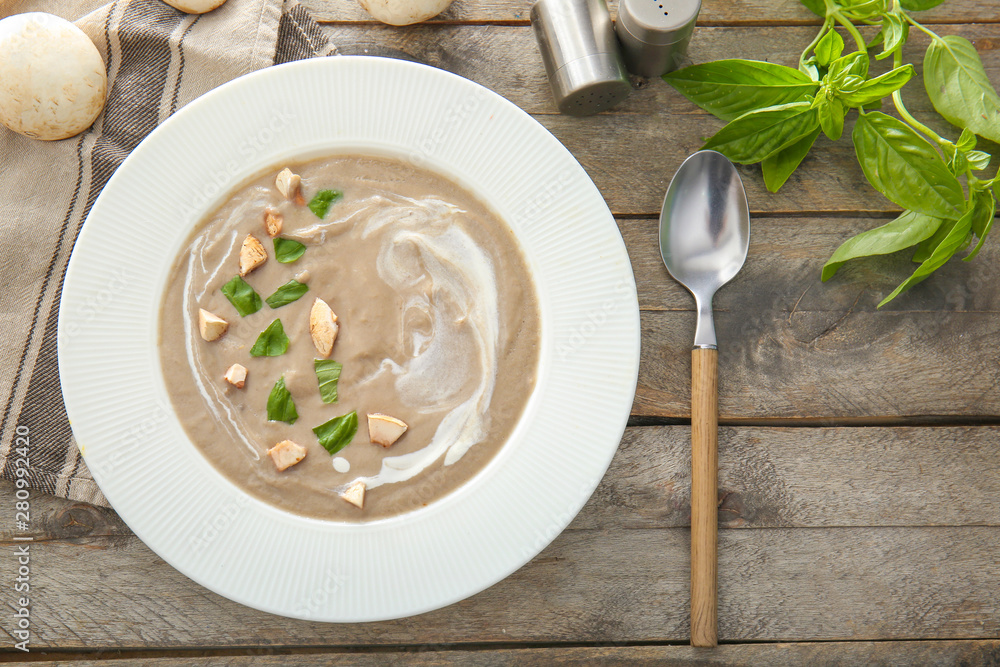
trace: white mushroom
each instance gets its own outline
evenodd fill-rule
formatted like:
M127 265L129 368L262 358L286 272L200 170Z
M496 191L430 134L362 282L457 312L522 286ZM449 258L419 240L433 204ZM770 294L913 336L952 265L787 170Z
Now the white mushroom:
M202 338L206 341L211 342L216 340L222 336L227 330L229 325L227 321L204 309L199 309L199 328Z
M283 471L290 467L295 465L305 458L307 452L306 448L290 440L284 440L267 451L278 471Z
M267 253L261 242L250 233L244 240L240 251L239 260L239 273L241 277L245 276L266 261L267 257Z
M300 191L301 187L301 177L287 168L283 168L278 174L275 180L275 184L280 193L288 200L296 199L297 195L301 197Z
M327 303L320 298L316 298L310 311L309 329L314 345L321 356L325 358L329 357L339 332L338 318Z
M281 233L283 225L283 217L280 213L267 209L265 213L265 228L269 237L273 238Z
M363 509L366 486L364 481L358 480L350 486L342 493L340 495L344 500L361 509Z
M370 413L367 415L368 421L369 435L371 443L380 445L386 448L390 446L399 439L408 428L406 423L396 418L389 415L378 413Z
M359 0L359 4L376 20L392 25L408 25L426 20L439 14L449 7L451 0Z
M60 140L78 134L91 126L104 107L107 88L105 65L98 50L88 36L73 24L57 16L40 12L12 15L0 21L0 123L17 133L43 140Z
M226 0L163 0L167 4L181 11L191 14L202 14L213 10L224 4Z
M241 389L244 387L248 371L245 367L238 363L230 366L224 376L225 380L235 387Z

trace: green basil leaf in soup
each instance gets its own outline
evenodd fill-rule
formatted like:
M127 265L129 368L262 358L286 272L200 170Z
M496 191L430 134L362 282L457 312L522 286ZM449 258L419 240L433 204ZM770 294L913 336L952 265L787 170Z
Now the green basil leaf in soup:
M925 87L934 107L943 117L956 126L969 129L981 136L995 142L1000 142L1000 96L992 85L974 45L966 39L956 35L948 35L942 38L933 40L926 52L924 60L924 79Z
M308 204L309 209L319 218L323 220L333 203L343 197L342 192L334 190L321 190L314 196Z
M914 130L899 120L880 112L872 112L858 116L852 136L858 161L871 185L890 200L904 208L935 217L954 219L962 215L965 208L965 197L961 184L951 172L937 150Z
M818 88L818 83L801 71L780 65L760 61L727 59L690 66L664 75L663 79L693 103L723 120L730 121L748 112L768 107L808 99Z
M293 279L281 286L271 295L266 300L267 304L272 308L278 308L293 302L302 297L308 290L308 286Z
M358 429L358 419L356 410L351 413L332 419L319 426L312 429L321 444L332 456L348 445L354 437Z
M251 356L257 357L266 356L279 356L287 351L290 342L284 331L280 319L275 319L258 337L250 351Z
M267 401L267 417L269 421L278 421L293 424L298 419L298 414L291 394L286 387L283 375L275 384L271 391Z
M241 317L245 317L254 313L260 310L262 306L262 300L255 290L239 276L236 276L231 280L222 286L221 291L235 308Z
M318 383L320 394L324 403L336 403L338 399L338 383L342 368L342 364L333 360L328 360L314 359L314 368Z
M294 240L281 237L277 237L273 239L275 258L279 263L292 263L299 259L304 253L306 249L306 245Z

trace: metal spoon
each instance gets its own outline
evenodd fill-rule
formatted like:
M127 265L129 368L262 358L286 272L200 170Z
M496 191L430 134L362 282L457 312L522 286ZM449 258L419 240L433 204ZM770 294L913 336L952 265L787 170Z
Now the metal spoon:
M692 389L691 644L695 646L715 646L717 642L717 510L718 506L717 475L717 344L711 302L716 291L734 277L742 267L747 255L750 230L749 209L743 184L733 164L720 153L705 150L695 153L684 161L669 185L660 216L659 240L662 259L672 277L687 288L695 298L698 313L692 358Z

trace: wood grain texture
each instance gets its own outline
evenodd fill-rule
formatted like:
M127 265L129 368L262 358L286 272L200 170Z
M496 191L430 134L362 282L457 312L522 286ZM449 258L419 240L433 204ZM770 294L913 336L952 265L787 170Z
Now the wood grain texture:
M504 667L510 665L525 667L590 667L594 666L677 667L688 665L712 665L718 667L745 665L766 665L770 667L833 666L891 666L950 667L957 665L993 665L1000 661L1000 640L965 640L957 641L840 642L723 645L709 651L683 646L642 646L608 647L465 649L432 650L417 652L375 652L365 653L308 649L308 653L283 653L275 649L258 649L247 655L213 655L211 651L185 653L184 657L158 657L155 653L139 658L115 658L114 667L247 667L254 664L263 667L317 667L321 666L388 667L411 665L422 667L445 667L475 665L482 667ZM109 663L85 658L79 661L59 660L49 663L55 667L98 667Z
M760 25L766 23L820 23L819 18L795 0L704 0L699 18L699 24ZM456 0L446 11L430 20L435 23L491 22L508 23L528 22L532 0ZM990 0L950 0L942 6L916 15L920 21L929 23L952 22L986 22L998 20L996 9ZM308 8L318 21L372 22L371 17L353 0L302 0L302 4ZM608 4L612 14L616 13L618 2L611 0Z
M698 647L714 647L717 643L717 601L718 493L718 355L716 349L695 348L691 352L691 407L692 413L691 436L692 440L691 471L691 644Z
M625 530L568 530L529 564L485 592L448 607L416 617L388 622L337 625L280 619L226 600L201 588L160 560L135 538L116 542L101 538L32 544L33 648L85 649L327 645L343 646L453 643L458 642L687 641L689 636L688 562L690 546L687 529ZM995 527L925 528L760 529L719 531L719 635L721 641L759 641L994 638L1000 633L1000 561L997 557L1000 529ZM5 568L0 581L9 590L12 568Z
M944 416L996 418L1000 413L1000 350L990 342L1000 333L1000 249L988 242L974 262L951 261L933 277L878 311L875 305L914 269L906 253L848 264L828 283L819 282L821 266L842 241L881 222L869 219L757 218L752 221L751 244L746 265L732 282L721 289L715 301L719 356L720 419L768 419L858 420L876 423L879 419ZM656 247L656 219L619 220L635 272L642 312L642 352L634 416L686 419L690 414L686 383L690 376L689 347L695 327L694 299L667 274Z
M668 182L684 158L701 147L704 140L722 127L723 123L698 109L661 80L635 79L633 94L622 104L608 112L586 118L562 116L556 112L531 27L426 25L407 28L338 25L327 28L327 34L342 52L403 57L451 71L490 88L532 114L574 154L597 185L615 214L658 215ZM821 136L813 150L779 194L766 192L758 166L740 166L753 212L867 212L881 214L898 209L869 186L856 160L850 138L853 120L849 120L843 140L834 143ZM800 52L816 33L814 27L745 28L704 28L695 33L689 53L691 63L735 56L795 65ZM975 40L991 81L1000 87L1000 23L943 27L940 32L959 34ZM907 106L920 119L947 136L957 137L958 132L934 114L919 79L904 88ZM928 39L915 30L906 54L919 68Z

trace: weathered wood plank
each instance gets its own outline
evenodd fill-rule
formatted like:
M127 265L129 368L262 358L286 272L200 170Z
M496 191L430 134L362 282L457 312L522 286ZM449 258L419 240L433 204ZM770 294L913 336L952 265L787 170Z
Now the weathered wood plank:
M404 57L452 71L493 89L531 113L568 147L589 173L616 214L657 215L668 183L680 162L722 126L721 122L701 111L660 80L637 80L634 94L615 110L587 118L575 118L556 114L534 37L529 27L479 26L420 26L403 29L377 26L330 26L327 33L343 52ZM850 138L850 121L844 140L834 143L821 136L809 157L778 195L766 192L757 166L741 167L753 211L773 212L829 211L840 212L885 212L898 209L869 186L856 160ZM816 33L813 27L783 28L704 28L697 33L690 50L691 62L738 56L795 65L799 52ZM1000 23L970 26L947 26L941 30L975 38L991 79L1000 84ZM947 136L958 134L933 112L920 82L916 80L905 88L907 103L911 111ZM919 65L927 39L915 30L908 53Z
M995 314L968 312L934 313L889 312L799 313L786 315L746 309L715 314L720 341L720 420L772 420L776 419L851 420L869 424L906 417L995 418L1000 415L1000 352L988 342L1000 337L1000 319ZM695 326L693 313L645 312L642 318L643 349L633 415L683 419L689 416L690 343Z
M752 218L750 248L745 266L731 283L720 290L714 301L716 311L740 316L752 313L789 324L806 313L833 313L838 317L859 313L876 313L891 320L906 311L918 318L915 331L938 332L957 314L1000 312L1000 247L992 236L972 262L951 261L926 280L878 311L876 305L915 269L908 252L847 262L833 279L825 283L820 280L821 268L840 244L858 233L886 223L886 218L776 218L759 216ZM688 292L667 274L658 247L658 220L654 218L618 219L636 279L639 305L642 310L694 311L694 301Z
M821 667L839 665L950 667L957 665L988 665L1000 662L1000 640L960 640L954 641L834 642L763 644L724 644L708 651L681 645L653 646L552 648L517 648L466 650L455 649L388 652L329 652L319 649L309 653L281 654L272 649L255 650L249 655L211 655L202 657L193 652L177 657L115 658L115 667L244 667L248 665L302 667L322 666L391 667L398 665L413 665L423 667L444 667L474 665L482 667L498 667L513 665L527 667L654 666L711 665L721 667L743 665L767 665L771 667L799 667L806 664ZM80 660L60 660L50 663L55 667L100 667L109 663L89 658L91 654L79 654Z
M941 428L770 428L722 427L719 436L720 525L728 528L964 525L1000 525L1000 459L997 455L1000 427ZM636 427L628 429L606 476L569 529L651 528L688 526L690 521L690 428L686 426Z
M720 429L719 524L731 528L800 527L951 526L1000 525L1000 457L996 457L1000 427L842 428L782 428L724 427ZM608 472L593 495L568 530L645 529L689 526L690 515L690 429L686 426L629 427ZM32 498L32 536L35 541L59 541L78 545L105 538L112 546L124 546L134 535L112 510L46 496ZM13 485L0 482L0 506L14 504ZM0 544L12 545L12 530L6 526L0 533Z
M337 625L279 619L221 598L197 586L162 561L134 538L122 545L101 537L79 543L40 543L32 546L33 649L60 648L65 650L133 648L397 645L469 642L586 642L686 641L688 630L688 530L568 530L527 566L485 592L439 611L391 622ZM1000 632L1000 562L996 557L1000 528L992 527L937 528L756 529L720 531L720 638L726 641L764 641L995 638ZM2 573L4 587L11 585L10 567Z
M819 23L819 19L796 0L704 0L699 18L701 24L757 25L780 22L793 23ZM518 23L528 22L532 0L457 0L444 12L430 21L435 22L485 22ZM918 20L929 23L954 22L989 22L998 20L996 8L989 0L950 0L935 9L917 14ZM304 4L318 21L372 21L371 17L353 0L302 0ZM618 2L608 1L613 16L617 13Z

